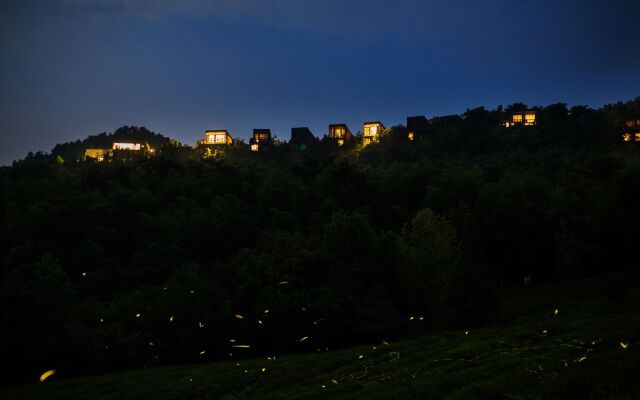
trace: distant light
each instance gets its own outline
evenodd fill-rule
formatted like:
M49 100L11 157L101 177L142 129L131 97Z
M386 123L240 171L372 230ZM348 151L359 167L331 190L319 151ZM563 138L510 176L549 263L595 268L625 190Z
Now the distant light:
M557 315L559 314L559 310L557 309L554 310L554 315L558 316Z
M140 318L141 316L140 312L139 314L138 312L136 315L136 318Z
M237 319L243 319L245 318L241 315L240 314L236 314L235 317Z
M39 377L40 382L44 382L45 380L51 376L56 373L56 370L50 370L45 372Z
M620 344L620 345L623 349L627 349L629 345L628 343L625 343L621 341Z

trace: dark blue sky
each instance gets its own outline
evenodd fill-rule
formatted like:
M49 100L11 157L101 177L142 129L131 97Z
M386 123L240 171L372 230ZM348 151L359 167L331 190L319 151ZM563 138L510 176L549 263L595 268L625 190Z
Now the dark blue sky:
M49 150L56 143L78 139L125 125L142 125L192 145L209 128L227 128L233 136L248 138L253 127L270 127L278 137L288 140L292 126L309 126L318 137L324 134L329 123L346 122L357 132L364 120L381 120L388 126L404 122L407 115L438 115L463 112L467 108L483 105L489 107L521 101L534 106L560 102L596 106L640 96L640 1L587 1L343 0L62 0L0 0L0 165L24 156L28 151Z

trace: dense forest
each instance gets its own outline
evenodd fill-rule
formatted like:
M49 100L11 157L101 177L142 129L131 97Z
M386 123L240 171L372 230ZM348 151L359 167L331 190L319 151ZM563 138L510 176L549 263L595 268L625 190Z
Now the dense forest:
M377 144L337 149L325 143L303 152L280 144L267 154L253 154L236 145L214 154L198 152L145 129L123 127L114 136L147 141L159 150L151 157L113 159L103 163L80 159L86 146L113 142L113 135L104 134L79 142L58 145L49 153L31 154L0 171L0 353L11 370L3 380L25 379L54 366L75 373L289 352L313 352L457 326L474 327L492 323L499 311L496 287L521 284L529 276L533 285L546 281L598 278L604 292L629 307L639 307L640 300L629 284L637 281L636 243L640 235L640 143L621 141L625 118L640 116L640 99L596 109L560 104L539 108L537 125L502 128L500 124L512 110L527 109L522 103L494 110L470 109L458 118L433 118L429 133L407 142L405 126L393 126Z

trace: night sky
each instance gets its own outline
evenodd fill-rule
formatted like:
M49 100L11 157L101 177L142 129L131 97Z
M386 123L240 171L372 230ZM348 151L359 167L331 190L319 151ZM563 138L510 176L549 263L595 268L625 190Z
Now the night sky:
M127 125L143 126L193 145L207 129L228 129L233 136L248 138L252 128L268 127L281 139L289 139L291 126L309 126L316 136L324 135L330 123L346 122L357 132L364 120L380 120L388 126L405 122L406 115L438 115L461 113L468 107L505 105L520 101L534 106L558 102L596 106L640 96L640 1L447 1L263 0L41 0L0 0L0 164L6 164L30 151L49 150L56 144Z

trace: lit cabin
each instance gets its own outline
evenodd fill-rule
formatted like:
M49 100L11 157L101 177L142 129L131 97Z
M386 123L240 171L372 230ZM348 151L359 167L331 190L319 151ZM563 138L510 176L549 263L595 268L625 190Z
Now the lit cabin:
M329 127L328 138L333 141L339 146L341 146L349 142L352 138L352 134L347 125L345 124L330 124Z
M507 127L512 127L517 125L532 126L536 125L537 119L537 112L534 110L529 110L527 111L513 112L511 116L511 120L503 122L503 126L509 128Z
M205 133L204 139L198 142L198 144L203 145L212 146L229 145L233 143L233 140L230 134L225 130L206 130Z
M308 127L300 127L296 128L291 128L291 138L289 144L300 150L306 150L307 148L315 146L318 142L318 140L311 132Z
M111 149L116 150L137 151L139 151L143 149L143 145L140 143L117 142L116 142L114 142Z
M415 140L416 136L419 136L425 133L429 130L429 121L423 116L412 116L407 118L407 122L406 126L407 130L407 140L411 141Z
M629 119L625 121L624 132L622 136L624 142L640 142L640 119L636 118L634 119Z
M384 125L378 121L373 122L365 122L363 126L363 144L367 145L373 142L378 142L380 137L383 133L385 129Z
M101 162L107 157L110 157L113 153L111 149L95 149L89 148L85 150L85 159L92 159L96 161Z
M253 129L253 136L250 140L250 147L251 151L256 151L254 152L262 151L266 150L273 146L273 140L271 134L270 129Z

